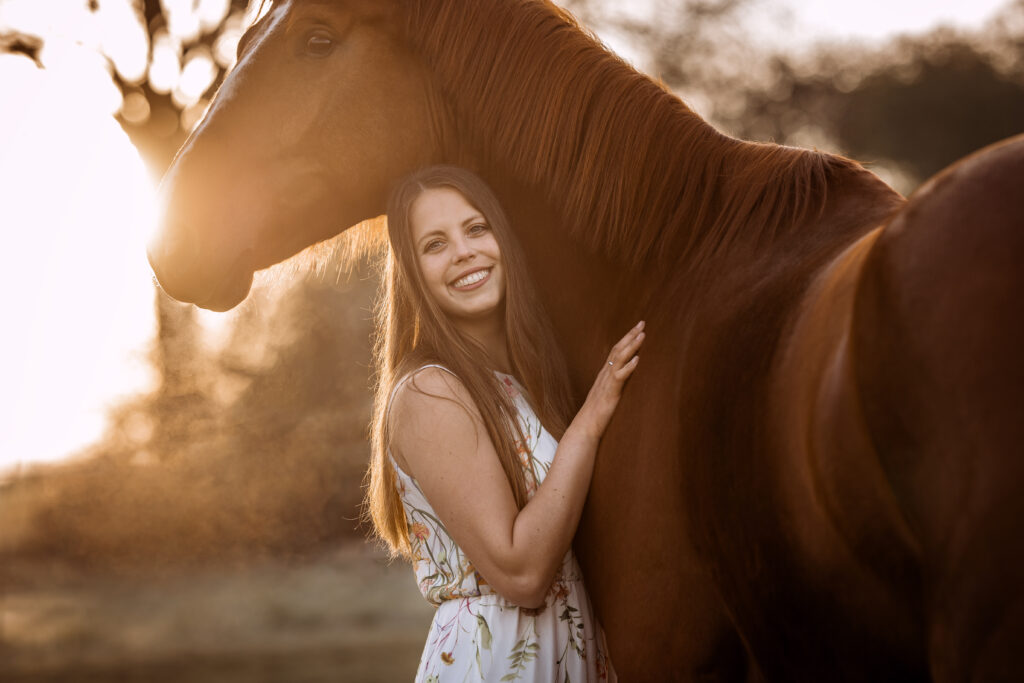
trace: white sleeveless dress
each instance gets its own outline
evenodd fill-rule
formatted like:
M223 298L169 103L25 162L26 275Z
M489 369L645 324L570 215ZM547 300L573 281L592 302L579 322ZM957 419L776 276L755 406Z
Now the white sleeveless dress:
M592 610L574 553L568 550L541 607L534 609L520 608L496 594L449 535L416 482L392 461L397 475L397 486L405 509L413 555L413 567L421 594L437 607L415 678L416 682L513 681L554 683L615 680L605 654L603 634ZM551 466L558 442L545 430L524 397L522 388L512 376L496 372L498 379L513 400L527 444L520 444L519 453L531 498ZM409 378L410 374L397 383L395 390Z

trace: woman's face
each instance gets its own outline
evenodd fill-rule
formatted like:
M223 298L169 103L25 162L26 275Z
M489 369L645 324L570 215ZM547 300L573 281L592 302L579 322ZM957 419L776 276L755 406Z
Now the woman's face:
M434 188L423 191L410 206L410 230L417 261L430 296L456 324L499 316L505 292L505 280L501 252L492 230L482 213L470 204L459 191L449 188Z

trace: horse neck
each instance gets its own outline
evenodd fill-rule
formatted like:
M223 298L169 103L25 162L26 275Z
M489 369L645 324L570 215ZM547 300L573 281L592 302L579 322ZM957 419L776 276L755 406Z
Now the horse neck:
M524 251L529 269L542 303L554 326L559 343L565 354L573 386L582 391L587 389L607 350L605 339L618 339L635 320L624 327L619 318L631 319L637 315L636 309L623 313L619 308L617 289L629 275L623 267L584 247L566 230L559 211L537 193L500 170L482 168L482 174L495 191L508 214Z
M411 4L407 34L446 101L461 144L478 151L483 162L502 167L559 209L561 224L576 240L614 260L634 267L659 262L678 268L686 261L701 262L738 242L770 239L794 224L823 197L829 167L837 158L804 150L736 141L717 132L670 93L611 54L564 13L548 3L507 0L483 3L476 0L426 0Z

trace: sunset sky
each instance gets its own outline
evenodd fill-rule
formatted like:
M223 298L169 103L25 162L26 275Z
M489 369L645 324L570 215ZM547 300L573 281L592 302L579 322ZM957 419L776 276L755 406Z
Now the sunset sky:
M5 315L5 333L0 339L0 375L4 391L0 408L0 473L19 463L57 460L98 438L104 427L104 411L112 401L154 388L155 380L144 359L154 332L153 289L142 246L155 218L154 181L112 115L122 107L122 95L112 81L100 50L110 54L122 76L144 75L147 44L128 1L102 0L100 14L88 13L85 0L0 0L0 32L16 30L44 38L43 70L21 55L0 54L0 221L7 259L0 273L0 304ZM901 31L924 31L942 22L976 28L1003 3L998 0L933 0L921 1L863 0L852 4L827 0L764 1L762 10L752 15L753 26L765 26L777 44L804 45L814 41L853 38L879 40ZM210 54L194 54L182 64L167 43L159 45L150 75L183 101L201 108L199 96L209 83L214 61L234 52L231 40ZM167 0L164 4L176 11L174 31L189 32L226 15L227 0ZM646 5L636 2L630 11L643 12ZM778 23L788 10L792 20Z

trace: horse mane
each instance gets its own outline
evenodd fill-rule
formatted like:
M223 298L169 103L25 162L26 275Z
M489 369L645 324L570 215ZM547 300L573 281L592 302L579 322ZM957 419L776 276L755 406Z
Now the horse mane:
M780 236L810 213L823 210L829 177L837 168L855 163L833 155L772 144L742 142L719 133L671 93L615 56L565 11L545 0L415 0L406 4L405 37L427 65L456 122L461 141L546 195L561 212L575 237L615 259L636 265L654 258L677 260L688 254L705 258L743 238L759 242Z

